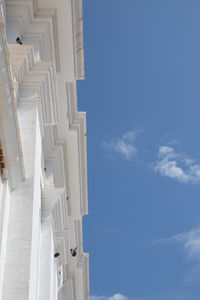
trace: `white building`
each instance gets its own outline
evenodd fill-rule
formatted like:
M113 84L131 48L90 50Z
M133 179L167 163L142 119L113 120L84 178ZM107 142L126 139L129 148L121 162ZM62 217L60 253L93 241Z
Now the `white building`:
M0 300L89 300L89 278L88 255L83 252L82 229L82 216L87 214L87 171L86 148L86 122L85 113L77 111L76 80L84 78L83 35L82 16L82 0L1 0L0 11L0 166L1 173L0 186ZM77 247L76 256L72 256L71 250ZM18 37L23 41L21 45L16 42Z

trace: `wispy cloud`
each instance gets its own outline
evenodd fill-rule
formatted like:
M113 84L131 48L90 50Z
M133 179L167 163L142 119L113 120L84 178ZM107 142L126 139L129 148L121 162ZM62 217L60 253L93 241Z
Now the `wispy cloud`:
M90 300L130 300L125 296L121 294L117 293L115 294L114 295L109 297L110 296L106 297L108 296L98 296L94 295L90 296Z
M131 160L136 156L138 151L135 142L136 144L136 138L141 131L137 130L133 130L125 132L121 137L119 137L110 139L108 142L103 142L103 145L106 150L109 154L119 154L121 157L122 158L126 160Z
M113 226L96 226L98 227L93 227L93 230L100 233L107 234L116 234L122 231L121 230L119 227Z
M191 264L191 266L187 273L186 277L185 282L192 282L198 280L199 282L200 278L200 227L198 227L186 232L167 238L156 240L156 244L161 243L174 243L180 246L184 252L186 256L186 261Z
M185 183L200 183L200 165L196 164L195 160L192 159L180 153L177 153L174 149L174 148L167 146L160 146L159 149L158 154L158 158L155 164L154 165L154 170L155 172L167 177L177 180L180 182Z
M104 229L106 233L111 234L118 233L119 231L119 229L117 228L108 227Z
M159 243L166 242L170 242L178 243L182 245L184 250L186 253L188 259L198 261L200 264L200 227L197 227L188 232L186 232L167 238L158 240Z

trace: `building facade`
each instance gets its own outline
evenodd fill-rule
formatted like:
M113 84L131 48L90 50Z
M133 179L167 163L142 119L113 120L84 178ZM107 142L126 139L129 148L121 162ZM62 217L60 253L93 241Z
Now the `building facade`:
M77 110L76 80L84 79L83 27L82 20L82 0L1 0L0 11L0 166L0 300L89 300L89 268L88 255L83 252L82 217L88 212L87 193L86 123L86 114Z

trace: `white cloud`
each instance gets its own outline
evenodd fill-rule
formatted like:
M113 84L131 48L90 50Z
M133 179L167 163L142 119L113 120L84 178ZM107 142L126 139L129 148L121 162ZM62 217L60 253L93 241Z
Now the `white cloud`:
M130 160L134 158L137 154L137 148L135 144L136 138L136 136L142 131L137 131L131 130L133 131L128 131L125 133L120 137L111 139L110 141L106 142L103 143L104 148L111 154L117 153L115 154L120 154L122 158L126 160Z
M113 296L108 298L108 300L127 300L129 299L125 296L121 294L118 294L118 293L114 295Z
M198 227L186 232L182 233L168 238L160 239L155 243L174 243L182 245L184 251L185 251L187 257L190 261L194 260L196 264L198 262L200 265L200 227ZM200 273L200 268L199 271Z
M164 146L159 146L158 158L154 166L154 171L161 174L163 176L178 180L179 182L186 183L200 183L200 165L196 164L194 160L185 156L185 155L175 152L175 151L172 147Z
M138 131L134 130L136 131L131 130L133 131L129 131L125 133L124 134L122 137L123 139L128 141L130 142L133 141L131 142L135 141L135 140L137 136L141 131L137 130Z
M121 294L117 293L115 294L114 295L109 297L103 296L98 296L94 295L90 296L90 300L130 300L125 296Z
M173 241L177 243L181 243L186 253L188 258L198 260L200 263L200 228L195 228L188 232L182 233L174 236L168 239L165 240L168 241Z
M179 245L185 253L187 260L186 260L189 264L190 262L190 267L186 275L185 282L192 282L198 280L199 282L200 278L200 227L198 227L186 232L167 238L156 240L156 244L161 243L174 243Z

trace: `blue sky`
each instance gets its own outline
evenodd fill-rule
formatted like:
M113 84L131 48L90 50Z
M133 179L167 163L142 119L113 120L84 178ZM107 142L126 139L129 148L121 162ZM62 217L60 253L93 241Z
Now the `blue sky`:
M83 0L84 16L84 40L86 80L78 82L78 92L79 110L87 111L88 163L89 216L84 217L84 249L90 253L90 280L91 300L199 300L200 290L200 16L200 0Z

